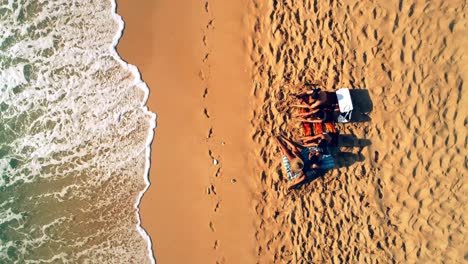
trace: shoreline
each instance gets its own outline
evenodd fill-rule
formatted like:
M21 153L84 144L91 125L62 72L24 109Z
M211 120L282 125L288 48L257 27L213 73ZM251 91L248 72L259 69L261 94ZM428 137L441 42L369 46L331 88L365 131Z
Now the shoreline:
M119 26L118 32L114 37L112 45L111 52L116 60L130 71L131 71L135 78L140 81L137 85L142 87L142 90L146 93L141 107L145 110L144 111L149 113L151 117L148 137L146 140L146 152L145 173L144 177L145 187L139 194L137 200L134 205L137 217L137 223L136 227L141 236L146 240L148 249L148 255L151 263L154 264L156 263L152 246L152 242L151 238L142 225L141 221L140 206L142 198L149 188L151 184L150 181L149 176L151 153L151 144L154 139L154 130L156 127L156 114L150 111L146 105L148 101L150 91L148 86L142 79L141 74L137 67L129 63L122 58L117 51L117 47L123 35L125 27L125 23L117 11L117 0L112 0L112 10L114 19L116 20Z
M127 23L117 49L123 59L139 68L143 81L151 88L148 101L149 109L159 115L151 152L150 187L144 195L140 205L142 225L153 241L153 253L157 261L175 263L186 261L194 263L204 263L209 260L216 261L252 262L254 254L254 225L250 173L241 173L247 169L248 137L249 123L248 106L250 85L248 53L245 47L244 9L241 3L220 4L202 1L185 5L164 1L136 5L118 0L118 13ZM192 154L184 160L184 166L180 167L177 156L188 151ZM165 27L175 15L180 18L173 28ZM231 70L224 65L228 65L234 69L244 69L243 71ZM151 29L145 28L152 23Z

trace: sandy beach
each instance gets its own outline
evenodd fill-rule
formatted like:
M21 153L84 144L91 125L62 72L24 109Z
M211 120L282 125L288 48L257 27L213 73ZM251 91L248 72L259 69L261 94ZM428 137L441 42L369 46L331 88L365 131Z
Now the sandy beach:
M139 2L119 1L118 11L126 22L123 38L117 48L123 58L139 67L144 81L152 88L148 104L150 109L158 115L152 151L150 178L152 186L145 195L141 205L143 225L152 238L157 263L222 263L227 260L239 263L250 263L255 253L252 201L252 175L247 164L249 159L248 139L250 74L249 59L244 40L242 17L242 2L221 5L215 2L194 1L182 4L171 1Z
M182 3L168 0L144 1L118 0L118 12L127 24L117 50L124 60L137 66L151 91L148 106L158 117L152 149L150 174L151 186L141 202L142 224L152 239L157 263L463 263L467 261L466 240L467 163L466 94L464 81L468 78L466 2L460 1L374 1L349 4L339 1L186 1ZM300 134L299 124L293 120L286 99L305 82L316 82L324 89L332 91L342 87L350 88L355 106L352 123L336 125L340 131L340 151L335 157L338 166L320 178L289 193L286 189L287 178L282 168L280 151L273 137L282 134L297 141Z

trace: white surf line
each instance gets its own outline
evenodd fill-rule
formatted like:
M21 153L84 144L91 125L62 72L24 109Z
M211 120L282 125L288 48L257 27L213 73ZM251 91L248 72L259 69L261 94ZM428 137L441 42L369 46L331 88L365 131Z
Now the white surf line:
M141 219L139 205L144 194L150 186L149 175L151 151L151 145L154 135L154 129L156 126L156 114L151 112L146 105L149 97L149 88L145 82L141 79L141 75L137 67L126 62L118 54L116 48L119 41L123 34L124 22L121 16L117 12L117 5L116 0L111 0L114 19L118 22L119 28L113 40L111 51L112 56L127 69L131 71L137 80L136 85L144 90L145 94L141 107L143 111L151 116L150 125L146 142L146 150L145 173L144 178L146 186L140 193L134 206L136 210L137 218L137 229L142 236L147 241L148 249L148 253L152 264L155 264L156 262L152 248L152 241L150 237L141 225Z

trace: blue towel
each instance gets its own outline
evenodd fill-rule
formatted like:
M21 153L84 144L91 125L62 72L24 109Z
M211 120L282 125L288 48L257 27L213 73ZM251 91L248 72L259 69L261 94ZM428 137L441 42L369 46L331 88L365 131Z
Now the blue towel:
M327 154L328 155L322 155L322 157L321 161L319 165L321 169L325 170L329 170L330 169L335 168L335 163L333 157L331 155Z

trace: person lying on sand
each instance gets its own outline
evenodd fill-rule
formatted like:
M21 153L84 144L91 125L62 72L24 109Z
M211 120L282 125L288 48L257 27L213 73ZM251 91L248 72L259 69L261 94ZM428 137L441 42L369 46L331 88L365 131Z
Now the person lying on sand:
M292 94L297 99L299 99L299 103L293 104L291 106L300 109L299 113L298 113L293 116L300 119L297 121L316 123L332 121L333 117L333 111L335 110L337 102L337 98L336 93L332 92L327 92L323 91L319 88L314 88L314 89L305 91L298 94Z
M288 190L298 186L305 181L307 176L315 175L320 168L319 164L321 159L321 154L318 150L318 148L311 149L306 147L296 145L291 141L281 136L277 136L276 140L282 151L284 155L283 158L283 162L287 172L289 182L288 183Z
M320 134L311 136L306 136L301 138L304 147L317 147L324 148L328 145L337 145L338 137L338 133L324 133Z
M290 105L293 107L299 108L308 109L312 112L317 111L321 109L328 109L332 110L332 111L336 109L338 103L337 96L335 92L331 92L323 91L319 88L316 88L311 90L305 91L298 94L294 94L295 97L301 99L302 103Z
M318 109L317 111L313 110L309 112L301 112L297 114L293 115L293 116L297 121L309 123L315 123L332 122L333 120L333 112L322 109Z

